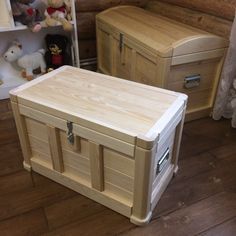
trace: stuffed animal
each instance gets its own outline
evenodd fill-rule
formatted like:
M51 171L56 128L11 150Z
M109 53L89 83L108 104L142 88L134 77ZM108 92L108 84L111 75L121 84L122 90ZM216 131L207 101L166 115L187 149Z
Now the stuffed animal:
M66 17L68 21L71 21L72 19L71 4L71 0L64 0L64 3L66 7L67 12L67 16Z
M23 55L23 51L22 46L19 42L13 42L13 43L5 53L4 55L4 59L9 62L12 62L17 61L17 64L23 69L21 74L24 79L25 77L28 81L33 79L33 70L39 68L39 66L41 70L41 74L46 72L46 65L44 59L45 50L41 49L34 53L22 56Z
M48 0L48 7L45 11L45 17L46 15L45 24L48 26L55 26L59 24L57 23L61 23L65 31L71 31L73 27L72 28L72 24L67 20L67 6L65 2L65 0Z
M13 17L16 24L22 24L28 26L32 31L33 32L37 32L41 30L41 26L40 22L42 19L38 10L30 6L35 0L11 0L11 5Z
M47 50L45 54L45 59L47 66L47 71L50 71L60 67L61 66L65 65L69 65L71 64L70 60L71 61L69 53L67 52L69 47L69 41L67 37L62 35L53 35L49 34L47 35L46 35L45 39Z

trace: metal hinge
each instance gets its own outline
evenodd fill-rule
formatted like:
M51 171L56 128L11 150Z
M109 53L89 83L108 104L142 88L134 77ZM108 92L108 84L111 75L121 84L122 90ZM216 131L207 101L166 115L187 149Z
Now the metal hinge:
M73 145L74 144L74 140L73 127L73 122L71 122L67 121L67 129L68 127L67 134L67 139L69 143Z

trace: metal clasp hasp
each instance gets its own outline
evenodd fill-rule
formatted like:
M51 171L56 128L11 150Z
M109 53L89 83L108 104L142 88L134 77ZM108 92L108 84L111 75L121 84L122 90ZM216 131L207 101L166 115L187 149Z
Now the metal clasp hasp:
M68 127L67 134L67 139L69 143L73 145L74 144L74 140L73 127L73 122L71 122L67 121L67 129Z

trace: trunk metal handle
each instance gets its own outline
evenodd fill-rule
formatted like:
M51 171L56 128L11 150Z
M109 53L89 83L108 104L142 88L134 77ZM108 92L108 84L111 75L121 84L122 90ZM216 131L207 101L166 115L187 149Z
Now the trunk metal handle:
M186 89L198 87L200 84L201 79L201 75L199 74L196 75L186 76L184 80L184 86Z
M169 148L168 147L160 159L157 164L157 167L156 174L159 174L162 170L164 168L165 164L169 158L170 156Z

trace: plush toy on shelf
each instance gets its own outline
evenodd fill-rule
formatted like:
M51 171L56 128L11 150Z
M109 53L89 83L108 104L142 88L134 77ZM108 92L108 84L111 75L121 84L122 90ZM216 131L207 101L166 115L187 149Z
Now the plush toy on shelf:
M42 18L38 10L32 7L31 7L30 3L31 4L36 0L11 0L11 5L13 17L16 24L20 24L28 26L32 31L33 32L37 32L41 30L41 26L40 22L42 19Z
M57 23L61 23L65 31L71 31L73 28L71 23L67 20L68 8L68 1L62 0L48 0L48 7L45 11L45 15L46 19L45 20L45 24L48 26L55 26L59 24Z
M46 72L46 65L44 59L45 50L44 49L40 49L36 52L22 56L23 55L23 51L22 46L19 42L15 41L4 54L4 59L9 62L14 62L16 61L19 66L23 69L21 73L22 77L27 79L29 81L33 79L33 70L40 68L42 74Z
M45 59L47 66L47 70L48 72L55 69L59 68L61 66L65 65L69 65L71 64L70 60L71 62L70 56L68 52L69 45L69 41L67 37L63 35L51 34L47 34L49 35L46 35L45 39L47 50L45 54Z

